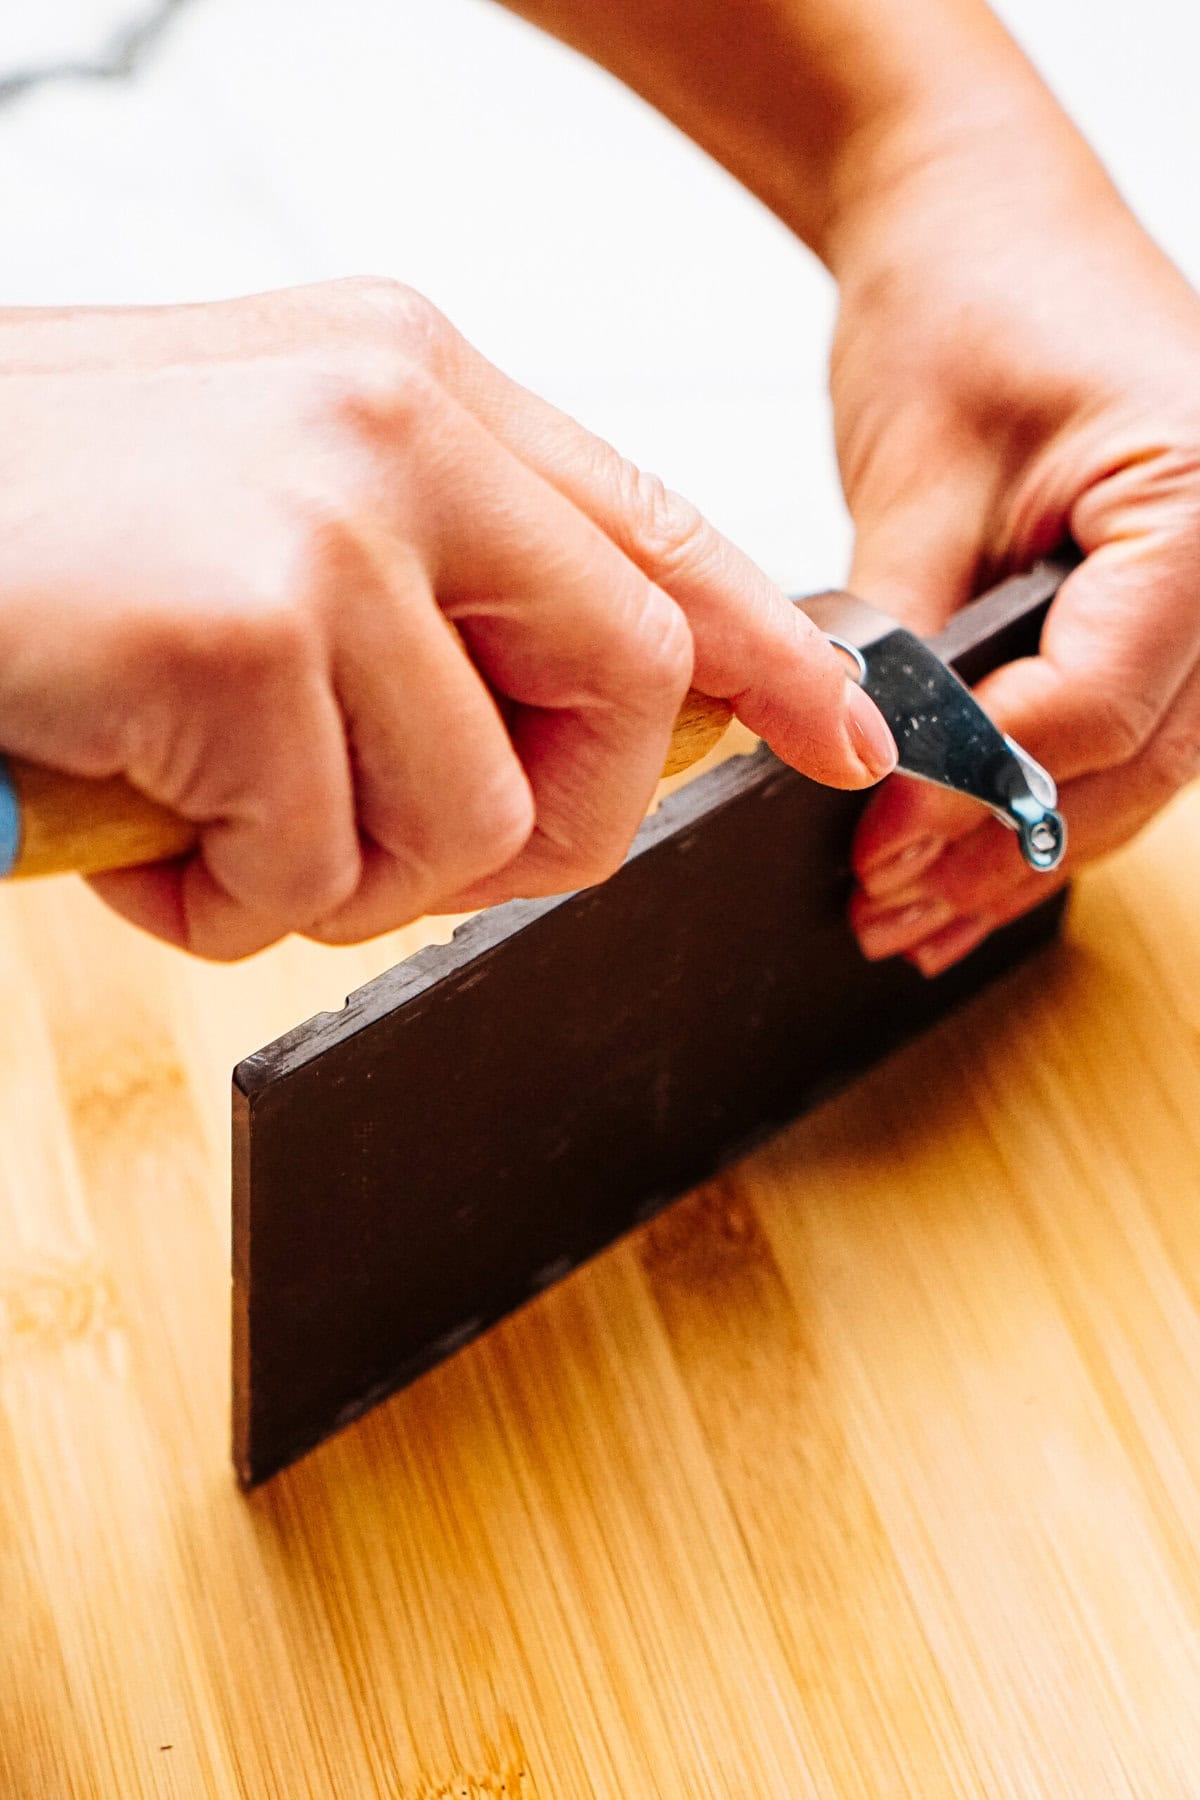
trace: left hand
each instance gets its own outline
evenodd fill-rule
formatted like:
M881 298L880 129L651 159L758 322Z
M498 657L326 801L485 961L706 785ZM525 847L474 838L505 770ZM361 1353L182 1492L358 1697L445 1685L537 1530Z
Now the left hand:
M902 173L877 185L837 247L842 306L831 372L840 464L857 534L850 588L927 633L982 587L1073 538L1086 558L1064 585L1046 621L1039 655L1002 668L980 685L979 697L996 722L1056 776L1068 827L1068 858L1052 878L1029 871L1014 836L975 806L930 786L893 776L869 806L856 839L852 922L868 958L904 955L929 976L957 961L993 930L1045 898L1082 865L1125 843L1200 767L1200 300L1133 219L1085 148L1070 132L1046 135L1009 118L995 126L963 127L910 155Z

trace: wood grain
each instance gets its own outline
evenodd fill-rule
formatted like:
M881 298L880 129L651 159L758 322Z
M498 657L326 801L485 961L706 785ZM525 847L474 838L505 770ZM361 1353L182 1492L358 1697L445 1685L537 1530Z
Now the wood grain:
M228 1070L236 1058L395 960L397 941L341 952L292 943L233 970L194 965L123 928L78 884L54 882L0 899L0 1793L22 1800L248 1797L477 1800L808 1800L1169 1800L1200 1795L1200 948L1193 917L1200 862L1200 794L1190 794L1131 851L1082 883L1064 943L710 1187L692 1196L247 1500L227 1468Z

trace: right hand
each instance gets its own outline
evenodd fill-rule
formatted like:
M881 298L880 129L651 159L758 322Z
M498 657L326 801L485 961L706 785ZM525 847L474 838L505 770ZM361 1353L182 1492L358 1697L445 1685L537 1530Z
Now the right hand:
M199 850L185 862L96 877L95 888L127 918L204 956L238 958L294 930L332 943L363 939L427 913L570 889L600 880L619 864L655 790L676 710L690 682L724 699L792 765L833 786L860 787L885 775L895 757L884 724L805 616L687 504L491 367L422 297L388 282L354 281L201 307L0 313L0 747L77 776L119 775L198 826Z

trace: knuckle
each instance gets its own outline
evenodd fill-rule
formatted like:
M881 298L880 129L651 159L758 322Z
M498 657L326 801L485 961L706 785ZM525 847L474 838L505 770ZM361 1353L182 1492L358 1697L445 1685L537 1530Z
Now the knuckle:
M666 596L652 588L648 588L642 611L636 651L637 663L643 683L651 695L676 704L691 680L694 657L694 647L690 627L682 609Z
M622 459L619 477L624 512L632 524L639 550L658 578L694 566L705 557L715 536L712 528L692 503L668 487L659 476Z
M213 963L232 965L274 944L285 934L283 930L248 917L239 922L240 930L223 917L218 923L203 918L185 918L183 944L190 954Z
M472 860L470 879L479 880L498 871L514 860L527 845L535 826L535 808L528 782L518 770L514 769L492 779L481 791L476 810L476 824L471 834Z
M316 634L315 617L308 603L311 569L307 558L291 580L286 577L243 590L241 604L216 612L207 625L206 642L200 655L215 675L249 687L272 686L282 679L291 681L313 658Z
M440 895L455 883L447 880L447 865L436 848L427 854L413 842L390 842L386 850L391 867L388 900L388 928L394 928L435 909Z
M629 845L623 842L619 845L589 847L586 851L577 857L573 865L565 872L570 888L599 886L617 873L624 863Z
M353 898L360 884L362 873L361 857L355 853L338 856L327 855L323 863L313 858L312 891L305 899L308 917L327 916L340 910Z
M206 961L229 966L237 964L278 941L278 937L267 931L248 934L243 938L232 939L223 933L208 936L200 928L190 935L187 946L190 952Z
M624 863L633 834L632 829L623 833L581 823L576 827L560 827L547 839L548 853L543 859L548 878L545 885L547 892L560 892L599 885L617 872Z
M1151 742L1159 717L1159 708L1149 698L1132 688L1116 689L1109 688L1092 696L1090 705L1097 741L1110 765L1121 765L1138 757Z
M389 417L415 403L429 400L463 345L461 337L447 316L423 294L399 281L381 277L357 277L336 285L351 292L353 337L343 350L347 401L352 404L356 397Z
M346 433L349 440L376 453L410 442L446 398L434 373L420 357L401 345L365 345L338 354L337 358L322 365L321 393L317 408L320 417Z
M314 657L315 621L297 590L285 583L252 586L244 581L236 595L166 616L160 614L145 620L133 646L133 656L165 690L197 696L207 704L217 695L247 703L277 683L294 679Z
M587 862L584 885L597 885L609 879L621 869L626 859L632 839L612 845L607 852L598 852Z
M379 323L387 343L403 345L411 354L434 354L456 335L448 319L427 297L401 281L386 276L360 275L335 283L334 287L350 299L355 312Z
M1200 728L1187 731L1164 729L1154 742L1147 758L1149 776L1154 794L1165 801L1200 775Z
M320 461L321 476L337 483L346 466L328 455L329 444L344 453L347 442L379 450L426 416L431 406L446 398L439 376L458 337L450 323L430 301L402 284L381 279L354 278L329 284L334 298L333 315L322 334L281 364L285 409L293 431L326 450Z
M295 588L285 582L251 593L242 607L227 621L218 636L218 646L226 656L235 657L238 668L248 677L272 680L279 674L290 675L309 661L315 636L313 616L307 602L308 582L299 577Z
M691 679L694 660L694 643L690 624L682 608L635 566L615 569L607 556L599 568L607 603L602 614L594 619L587 650L586 687L607 712L626 721L658 722L681 701Z
M455 807L405 806L402 816L371 822L372 836L385 849L396 869L407 903L427 908L447 894L459 891L498 872L517 857L529 841L535 824L533 796L519 766L510 771L478 781L462 804Z
M305 845L305 854L288 860L275 874L270 897L273 909L288 921L291 929L306 929L316 920L334 916L353 896L359 884L360 868L356 859L332 855L315 839Z

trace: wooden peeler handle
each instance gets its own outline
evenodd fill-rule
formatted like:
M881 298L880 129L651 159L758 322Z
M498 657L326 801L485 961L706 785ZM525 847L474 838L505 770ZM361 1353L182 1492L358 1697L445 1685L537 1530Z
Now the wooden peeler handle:
M21 878L67 873L89 874L173 858L190 850L196 842L196 827L141 794L122 779L91 780L46 770L15 758L0 759L0 875ZM677 716L663 776L681 773L718 743L733 715L728 704L691 690Z

